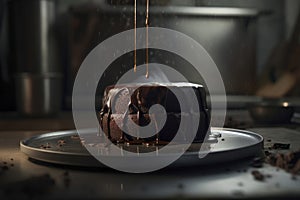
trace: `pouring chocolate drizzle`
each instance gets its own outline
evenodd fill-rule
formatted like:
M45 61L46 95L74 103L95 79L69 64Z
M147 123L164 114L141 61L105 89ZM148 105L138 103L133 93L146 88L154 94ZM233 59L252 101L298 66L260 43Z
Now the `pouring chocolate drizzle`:
M145 109L145 106L141 96L141 92L142 93L140 88L139 87L133 95L134 97L129 99L129 102L126 110L122 117L122 133L119 139L119 140L112 142L120 143L124 143L126 138L125 137L126 133L124 131L128 121L129 115L132 113L136 113L137 121L137 125L142 126L141 121L145 122L146 120L144 116L148 109ZM129 94L129 92L128 88L115 88L111 90L110 91L110 95L107 95L108 98L107 98L103 101L106 102L103 107L100 113L100 121L102 128L103 126L103 119L105 114L108 114L108 118L106 122L107 126L107 134L109 139L111 139L111 134L110 125L112 117L112 107L116 104L116 100L118 95L121 95L122 92ZM152 114L152 120L154 120L155 127L156 131L156 144L159 144L159 138L158 127L156 119L154 114ZM143 143L139 136L134 140L134 144L141 144ZM133 143L133 141L129 141L129 143Z
M137 70L137 49L136 51L137 47L137 0L134 0L134 72L138 71Z
M149 78L149 50L148 45L149 47L149 13L149 0L146 0L146 17L145 21L146 33L146 74L146 78ZM137 70L137 0L134 0L134 72L138 71Z
M146 28L146 78L149 78L149 47L148 49L149 43L148 45L149 39L149 34L148 36L149 28L149 0L147 0L146 11L146 18L145 22Z

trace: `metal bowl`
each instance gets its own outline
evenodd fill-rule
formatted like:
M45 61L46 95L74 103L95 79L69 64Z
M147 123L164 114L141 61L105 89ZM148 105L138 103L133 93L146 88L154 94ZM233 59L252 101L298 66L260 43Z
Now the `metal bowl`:
M294 113L294 108L289 102L281 100L264 100L261 102L250 104L248 106L249 111L250 115L254 121L258 123L269 124L278 124L289 123Z

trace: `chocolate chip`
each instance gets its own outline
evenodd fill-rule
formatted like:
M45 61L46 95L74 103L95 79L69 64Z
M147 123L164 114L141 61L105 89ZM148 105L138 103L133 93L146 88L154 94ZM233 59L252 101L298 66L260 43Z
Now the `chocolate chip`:
M290 144L280 143L274 143L272 147L273 149L278 150L286 150L290 149Z
M56 142L60 145L62 145L66 144L65 140L59 140Z
M77 139L75 140L80 139L78 135L73 135L72 134L71 139Z
M268 156L272 154L268 151L266 151L264 152L266 156Z
M282 154L277 154L276 157L276 161L275 165L280 168L284 168L284 163L285 165L284 160L284 158Z
M270 174L268 174L264 177L268 178L272 178L272 175Z
M264 181L265 177L262 173L256 170L252 171L251 173L253 176L255 180L260 181Z
M50 143L47 143L46 146L46 148L51 148L51 147Z

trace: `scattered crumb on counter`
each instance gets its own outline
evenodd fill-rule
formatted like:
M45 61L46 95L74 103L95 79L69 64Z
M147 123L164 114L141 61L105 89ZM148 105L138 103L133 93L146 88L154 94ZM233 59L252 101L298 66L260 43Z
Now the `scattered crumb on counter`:
M296 175L300 173L300 151L295 151L297 152L289 152L284 154L282 153L270 153L270 151L268 155L266 155L266 159L265 159L267 163L278 168L284 169L285 171L294 175Z
M286 150L290 149L290 144L286 143L274 143L271 148L271 149L280 150Z
M253 176L255 180L260 181L264 181L265 180L265 176L260 172L257 170L253 170L251 173Z

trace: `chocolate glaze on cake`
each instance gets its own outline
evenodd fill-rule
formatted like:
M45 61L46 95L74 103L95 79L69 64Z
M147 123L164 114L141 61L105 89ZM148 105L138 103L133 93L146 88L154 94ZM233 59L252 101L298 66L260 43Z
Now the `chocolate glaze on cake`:
M185 118L190 119L197 115L200 117L198 130L193 142L202 142L208 130L209 124L209 115L206 100L206 96L204 88L200 85L188 83L170 83L166 84L156 83L149 83L145 84L134 84L110 86L106 88L104 95L102 107L99 118L100 118L100 125L103 131L112 142L129 142L133 143L138 142L154 142L157 144L160 142L170 142L176 135L180 125L181 119ZM131 136L131 133L138 131L134 127L130 127L127 122L130 117L138 126L147 126L150 122L149 108L156 104L160 104L165 108L167 115L166 121L161 130L157 133L157 126L161 122L154 119L153 128L157 134L151 137L143 139ZM188 102L189 96L186 92L189 88L189 91L194 91L198 102L199 112L193 111L193 106L187 105L187 109L181 108L178 99L172 91L174 91ZM117 124L121 124L126 127L129 133L122 131ZM186 132L182 139L183 142L185 137L189 136L188 126Z

